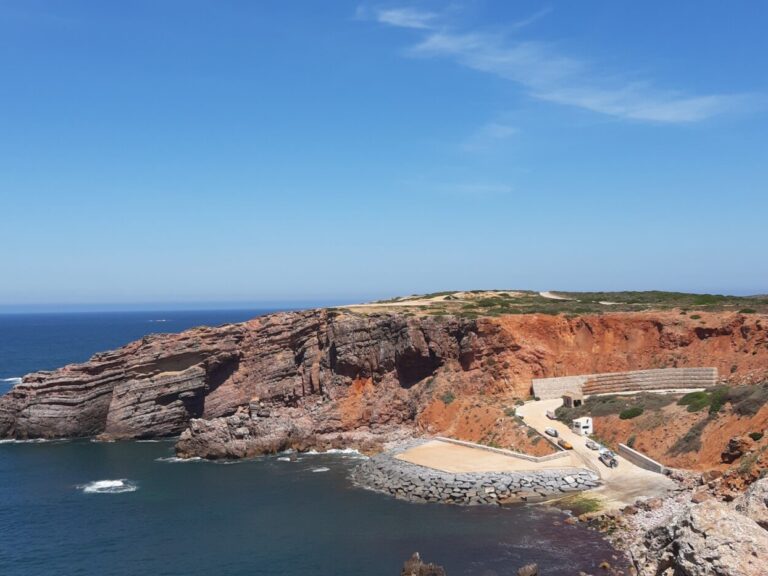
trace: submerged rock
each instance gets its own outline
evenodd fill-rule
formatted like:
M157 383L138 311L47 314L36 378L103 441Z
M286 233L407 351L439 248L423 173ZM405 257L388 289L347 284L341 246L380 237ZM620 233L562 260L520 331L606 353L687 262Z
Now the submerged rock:
M517 576L539 576L539 569L537 564L531 563L520 568L517 572Z

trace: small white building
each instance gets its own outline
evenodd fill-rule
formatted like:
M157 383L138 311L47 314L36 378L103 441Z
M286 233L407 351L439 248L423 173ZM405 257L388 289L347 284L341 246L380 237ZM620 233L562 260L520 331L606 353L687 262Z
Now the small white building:
M593 432L593 422L591 417L581 417L573 420L572 425L572 431L577 434L584 436L590 436Z

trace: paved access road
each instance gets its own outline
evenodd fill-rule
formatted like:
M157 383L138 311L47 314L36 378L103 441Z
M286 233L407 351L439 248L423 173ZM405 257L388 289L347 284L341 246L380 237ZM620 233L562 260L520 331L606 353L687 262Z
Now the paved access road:
M639 498L662 496L675 487L674 481L663 475L645 470L617 455L619 463L617 468L607 468L598 458L598 452L586 447L587 438L576 434L564 424L558 421L549 419L546 415L548 410L554 410L562 405L562 399L531 401L517 408L517 415L522 417L527 424L543 435L546 428L555 428L561 437L573 445L573 459L582 465L596 472L601 478L604 486L591 492L602 499L607 508L619 508L633 503ZM601 431L595 430L598 435Z

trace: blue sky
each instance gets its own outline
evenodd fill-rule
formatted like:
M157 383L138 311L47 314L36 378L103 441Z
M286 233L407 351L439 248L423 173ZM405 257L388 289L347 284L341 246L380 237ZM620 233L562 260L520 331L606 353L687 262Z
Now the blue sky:
M349 301L447 289L512 288L579 290L659 289L736 293L768 293L768 145L767 4L763 2L597 2L390 2L78 1L0 1L0 307L70 304Z

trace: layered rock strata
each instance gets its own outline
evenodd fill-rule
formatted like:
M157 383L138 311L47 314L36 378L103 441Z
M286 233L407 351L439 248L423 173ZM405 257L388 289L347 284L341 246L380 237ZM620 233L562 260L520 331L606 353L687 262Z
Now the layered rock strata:
M245 323L146 337L116 350L95 355L90 361L28 376L0 400L0 437L47 438L101 435L107 438L145 438L178 435L193 421L232 417L239 408L256 405L256 411L277 419L271 429L280 428L279 419L288 417L303 433L304 427L319 437L356 431L374 434L407 428L439 433L441 424L430 421L430 406L453 397L502 396L510 400L529 396L532 378L674 366L716 366L721 376L734 382L752 382L768 377L768 323L762 315L706 314L698 321L669 312L621 313L579 317L524 315L480 319L418 316L397 313L355 314L331 309L271 314ZM205 432L206 424L196 424L190 436ZM229 429L231 425L225 422L213 426ZM261 435L259 426L247 433ZM230 450L232 454L243 452L242 447Z

